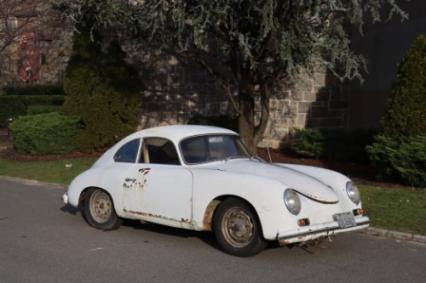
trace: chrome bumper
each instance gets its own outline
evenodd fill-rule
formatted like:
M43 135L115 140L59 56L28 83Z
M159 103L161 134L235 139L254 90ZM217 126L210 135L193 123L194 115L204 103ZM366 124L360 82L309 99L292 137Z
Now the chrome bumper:
M335 234L346 232L354 231L364 229L368 227L370 222L369 217L365 216L355 218L356 225L351 227L345 228L341 228L336 221L320 224L302 227L294 231L285 231L278 233L277 238L280 245L285 245L298 242L303 242L316 239L322 237L326 237L331 236Z

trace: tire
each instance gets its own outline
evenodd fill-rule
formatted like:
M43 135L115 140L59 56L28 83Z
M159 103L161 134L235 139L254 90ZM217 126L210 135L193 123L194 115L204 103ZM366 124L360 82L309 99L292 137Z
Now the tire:
M105 191L101 189L95 188L91 188L86 192L83 205L83 216L87 223L91 226L98 229L106 231L107 230L114 230L120 227L122 223L122 219L118 217L115 211L113 201L110 195Z
M229 254L241 257L247 257L255 255L260 252L265 248L267 243L263 237L259 220L255 211L245 202L239 199L233 198L229 198L222 202L215 212L213 220L213 229L218 244L223 251Z

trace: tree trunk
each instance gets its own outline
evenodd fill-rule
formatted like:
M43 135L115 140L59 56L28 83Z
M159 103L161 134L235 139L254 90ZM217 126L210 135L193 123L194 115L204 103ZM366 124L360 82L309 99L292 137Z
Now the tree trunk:
M254 115L255 113L254 108L254 99L247 93L239 93L239 113L240 111L239 120L239 133L251 154L256 154L256 145L254 138L255 134Z
M247 79L241 82L239 90L239 131L242 138L249 150L251 154L256 155L257 150L257 145L263 138L269 118L269 102L270 88L265 82L260 87L260 95L256 95L260 100L260 113L258 125L255 124L255 97L256 97L254 85Z

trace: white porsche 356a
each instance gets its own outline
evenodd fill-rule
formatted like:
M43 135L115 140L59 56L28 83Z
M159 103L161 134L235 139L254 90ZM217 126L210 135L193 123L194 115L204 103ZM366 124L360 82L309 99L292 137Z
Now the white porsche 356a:
M104 230L117 229L123 218L141 220L181 228L203 231L213 231L219 245L225 252L239 256L249 256L260 252L265 246L267 241L278 241L282 245L309 241L339 233L366 228L369 224L369 218L363 215L359 191L348 178L336 172L320 168L290 164L268 163L250 155L236 133L222 128L203 126L177 125L147 129L134 133L120 141L101 156L90 169L75 178L63 196L63 201L75 207L81 207L83 216L91 226Z

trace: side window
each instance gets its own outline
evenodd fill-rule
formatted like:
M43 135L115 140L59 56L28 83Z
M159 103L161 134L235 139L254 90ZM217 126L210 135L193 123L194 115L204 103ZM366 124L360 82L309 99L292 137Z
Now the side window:
M135 139L125 144L118 150L114 156L114 161L117 162L123 162L134 163L136 160L137 155L139 148L140 141L139 139Z
M139 159L142 160L146 163L161 164L176 165L180 165L179 158L175 147L173 143L167 139L159 138L145 138L143 142L142 150L143 158Z

